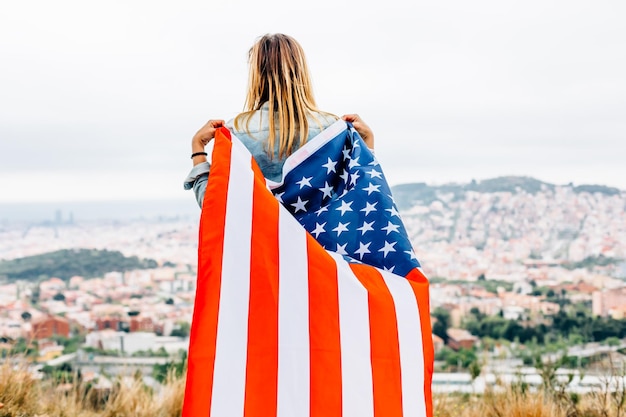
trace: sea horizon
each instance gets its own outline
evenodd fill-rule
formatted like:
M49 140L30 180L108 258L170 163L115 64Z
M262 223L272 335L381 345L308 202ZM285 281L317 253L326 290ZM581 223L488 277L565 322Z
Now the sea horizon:
M192 219L200 217L200 209L192 196L186 199L174 198L167 199L131 200L118 200L35 202L0 202L0 226L18 222L39 223L49 225L65 225L77 222L88 221L155 220L163 219L186 218Z

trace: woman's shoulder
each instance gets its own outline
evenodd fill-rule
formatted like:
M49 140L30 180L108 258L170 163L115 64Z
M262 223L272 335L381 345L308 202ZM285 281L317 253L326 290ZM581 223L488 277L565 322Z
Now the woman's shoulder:
M241 113L226 122L226 127L234 133L254 133L265 132L269 130L269 121L264 108L254 111ZM339 117L329 112L318 110L309 112L308 122L309 120L309 129L322 130L339 120Z
M251 132L257 132L262 130L262 118L259 110L250 112L241 113L226 122L226 127L234 133Z
M321 125L319 127L323 129L331 125L336 122L340 118L335 115L329 112L321 111L311 111L311 117L309 117L309 126Z

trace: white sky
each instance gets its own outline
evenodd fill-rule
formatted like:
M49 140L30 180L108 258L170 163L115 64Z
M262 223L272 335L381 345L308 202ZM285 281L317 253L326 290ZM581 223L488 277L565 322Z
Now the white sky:
M320 108L336 114L359 113L375 131L377 154L390 183L421 182L436 184L452 181L465 182L505 175L525 175L556 183L597 183L626 188L626 4L623 0L427 1L388 0L371 3L360 0L299 2L283 0L253 1L52 1L7 0L0 4L0 202L173 198L194 198L181 187L190 166L190 137L209 118L231 119L242 109L247 79L246 52L259 35L279 31L293 36L305 47Z

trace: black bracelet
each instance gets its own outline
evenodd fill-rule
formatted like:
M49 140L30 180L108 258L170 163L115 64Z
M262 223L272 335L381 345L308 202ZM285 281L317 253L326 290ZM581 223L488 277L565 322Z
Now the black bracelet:
M207 156L207 152L195 152L197 153L193 153L191 156L192 160L195 156L201 156L199 155Z

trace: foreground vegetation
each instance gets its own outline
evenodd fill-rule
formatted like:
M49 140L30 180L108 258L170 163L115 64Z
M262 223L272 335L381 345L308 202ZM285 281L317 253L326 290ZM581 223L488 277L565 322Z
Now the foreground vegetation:
M172 368L164 380L161 388L153 389L146 386L139 374L132 377L114 379L111 387L107 389L98 389L94 382L84 383L72 383L80 380L80 375L47 377L37 381L23 368L13 368L6 363L0 366L0 417L51 417L55 416L72 417L92 417L96 416L113 417L131 416L136 417L172 417L181 415L184 392L184 372ZM626 416L626 391L623 387L614 394L605 389L599 388L597 392L586 395L571 394L564 391L563 386L548 384L532 393L527 385L519 384L488 392L483 395L455 394L434 394L434 416L439 417L621 417Z
M53 377L40 380L33 379L31 374L24 368L14 369L6 363L0 366L0 417L93 417L97 416L114 417L130 416L137 417L172 417L181 415L184 392L184 377L171 372L166 378L161 388L157 391L146 386L138 374L134 377L114 379L111 388L101 389L93 382L81 383L73 383L67 382L80 379L78 375L68 378L59 378L57 373Z

